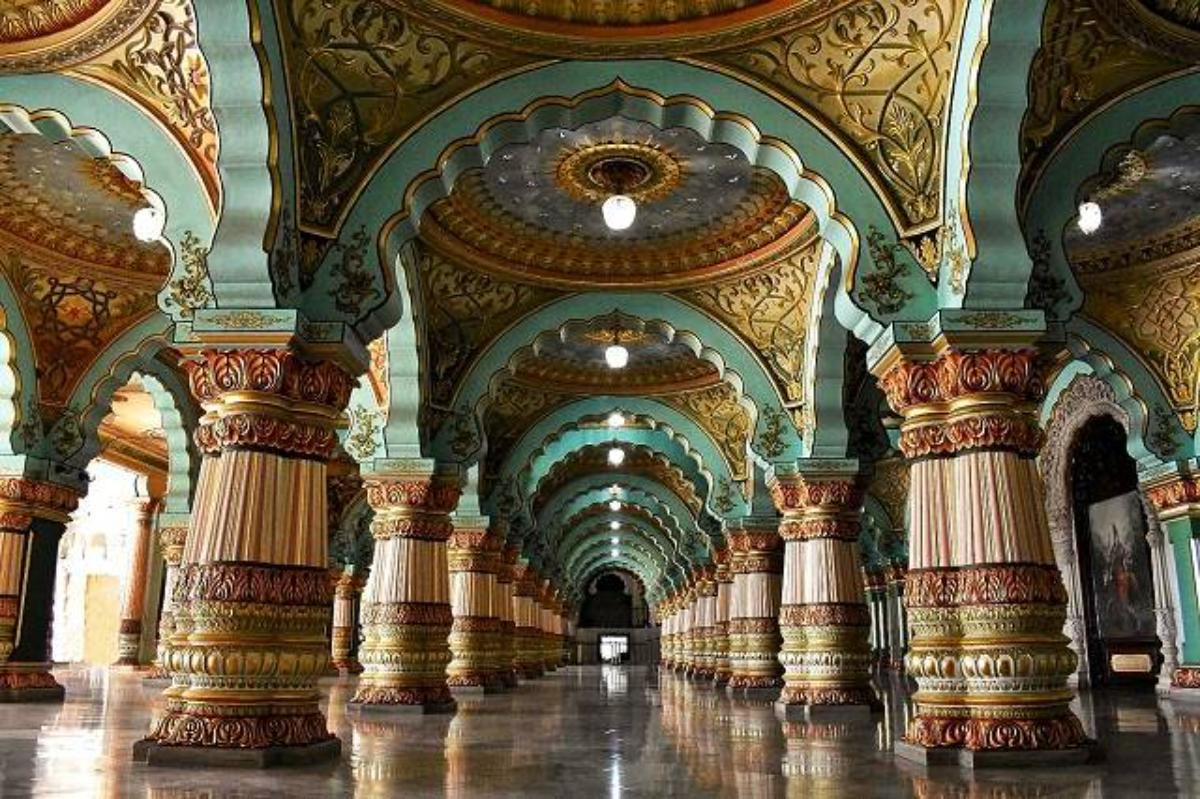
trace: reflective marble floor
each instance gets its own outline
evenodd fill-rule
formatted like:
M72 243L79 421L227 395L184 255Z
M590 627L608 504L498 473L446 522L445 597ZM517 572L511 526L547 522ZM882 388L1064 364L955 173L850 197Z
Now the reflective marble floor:
M130 746L144 733L156 695L134 674L75 670L57 672L69 691L64 705L0 705L0 796L163 797L180 798L285 796L613 797L923 796L928 797L1108 797L1200 794L1200 705L1161 702L1146 694L1100 693L1086 696L1077 711L1106 747L1107 761L1093 766L964 774L954 769L923 770L892 759L888 749L907 709L903 687L884 678L889 710L874 722L811 724L778 722L769 704L737 701L647 669L607 667L568 668L507 694L463 700L453 717L407 717L385 722L351 720L341 711L354 689L351 681L331 681L326 685L331 723L345 745L340 762L291 770L219 771L150 768L130 762Z

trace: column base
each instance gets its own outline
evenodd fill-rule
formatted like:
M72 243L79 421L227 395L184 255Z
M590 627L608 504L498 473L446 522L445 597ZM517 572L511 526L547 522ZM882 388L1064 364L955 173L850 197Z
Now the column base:
M151 739L145 739L135 742L133 749L133 760L151 766L188 767L222 767L267 768L280 766L305 765L337 759L341 753L341 741L336 738L302 746L285 746L258 748L217 747L165 745L160 744Z
M350 715L365 719L401 716L451 714L457 711L457 702L452 698L447 701L419 703L415 704L392 704L351 702L346 705L346 712Z
M1084 765L1103 761L1103 750L1096 741L1089 741L1081 746L1067 749L1045 750L974 750L950 747L927 747L898 740L894 745L894 753L896 757L925 766L955 766L970 769L1048 767Z
M10 662L0 665L0 703L62 702L65 695L65 688L56 681L49 671L50 663L14 663Z
M782 687L782 680L771 678L747 678L734 675L730 680L725 689L730 698L739 698L743 699L773 701L779 698Z
M491 673L484 675L457 676L451 675L447 680L450 692L454 695L470 695L499 693L506 689L499 674Z
M382 715L440 714L455 712L457 706L448 686L424 687L410 688L366 686L360 686L356 694L347 704L347 713L369 716Z

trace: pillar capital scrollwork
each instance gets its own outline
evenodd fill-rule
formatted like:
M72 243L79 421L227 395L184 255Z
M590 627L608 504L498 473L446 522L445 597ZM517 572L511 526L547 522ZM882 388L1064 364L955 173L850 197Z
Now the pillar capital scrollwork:
M826 538L852 541L857 540L860 524L859 519L864 493L861 483L856 476L832 475L814 478L800 475L791 475L776 478L771 485L772 496L783 517L778 531L783 541L800 541Z
M188 525L171 525L160 528L158 535L159 544L164 560L171 566L178 566L181 561L189 530Z
M1045 391L1045 385L1037 364L1036 350L983 349L969 351L945 350L932 360L893 359L882 365L878 373L880 386L893 409L903 416L900 445L906 457L943 456L978 449L1008 449L1024 454L1036 454L1041 445L1042 434L1036 415L1036 408Z
M1150 481L1146 485L1146 497L1162 519L1168 519L1186 515L1200 516L1200 474L1187 472L1178 472L1165 477Z
M197 446L205 453L214 454L224 449L238 448L273 452L290 456L329 460L338 442L334 424L347 402L355 381L341 366L331 361L310 361L289 349L208 349L184 362L192 393L207 411L195 435Z
M24 532L36 517L65 523L69 521L71 513L77 508L80 496L75 490L57 484L15 476L0 477L0 528Z

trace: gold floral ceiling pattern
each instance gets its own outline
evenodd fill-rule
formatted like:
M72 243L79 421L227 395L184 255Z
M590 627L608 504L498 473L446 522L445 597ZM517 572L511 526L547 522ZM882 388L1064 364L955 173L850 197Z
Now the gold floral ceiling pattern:
M1042 26L1042 44L1031 66L1029 104L1022 130L1023 178L1020 196L1027 197L1028 190L1057 144L1093 110L1135 88L1175 72L1192 68L1191 64L1176 51L1148 48L1129 39L1129 26L1120 14L1126 0L1052 0L1047 7Z
M673 0L666 2L639 0L463 0L387 0L392 5L485 41L498 43L507 48L557 57L600 58L681 55L715 49L735 47L783 28L809 23L856 2L852 0Z
M137 103L179 142L181 149L188 154L207 190L210 205L215 209L220 203L220 180L217 172L218 134L211 107L208 66L197 39L197 23L193 0L11 0L0 5L0 74L56 71L99 84ZM102 129L104 119L78 121Z
M386 154L433 113L480 87L555 57L687 56L690 61L756 84L815 119L866 170L905 235L918 234L939 224L941 180L945 150L947 96L966 0L770 0L723 12L721 3L695 4L716 13L657 26L618 24L621 13L665 8L661 3L611 4L545 3L511 5L420 0L349 0L335 4L316 0L276 0L281 13L301 172L301 227L312 233L335 236L347 210ZM603 14L607 25L539 34L541 22L571 26L557 17L582 18ZM700 25L698 40L672 26ZM674 3L677 16L688 4Z
M0 135L0 223L0 267L18 298L33 340L39 370L38 389L42 403L60 409L68 401L71 391L102 349L156 308L155 295L169 277L170 255L162 243L139 243L132 233L133 212L146 205L139 188L109 161L84 155L69 142L53 143L37 135Z
M705 310L731 327L757 351L769 369L786 401L792 403L801 402L804 394L805 341L815 276L818 268L822 245L819 239L814 240L775 263L772 268L719 283L678 292L680 298Z

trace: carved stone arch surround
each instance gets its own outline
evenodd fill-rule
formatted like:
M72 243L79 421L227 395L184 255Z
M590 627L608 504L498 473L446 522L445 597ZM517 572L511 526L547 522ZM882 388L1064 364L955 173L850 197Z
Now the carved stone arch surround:
M1055 402L1046 427L1046 439L1038 462L1046 488L1046 507L1055 558L1068 592L1067 618L1064 631L1070 640L1070 648L1078 654L1079 664L1074 680L1081 686L1088 685L1090 672L1082 587L1070 482L1070 452L1084 426L1091 420L1107 416L1117 421L1129 433L1130 415L1118 404L1115 392L1105 381L1092 375L1081 374L1074 377ZM1163 671L1168 680L1176 664L1176 629L1171 609L1157 590L1154 603L1157 631L1162 643L1164 658ZM1161 561L1154 553L1162 544L1162 535L1157 518L1140 488L1139 497L1148 521L1147 539L1152 551L1152 569L1159 570ZM1156 573L1153 578L1156 586L1163 582Z

